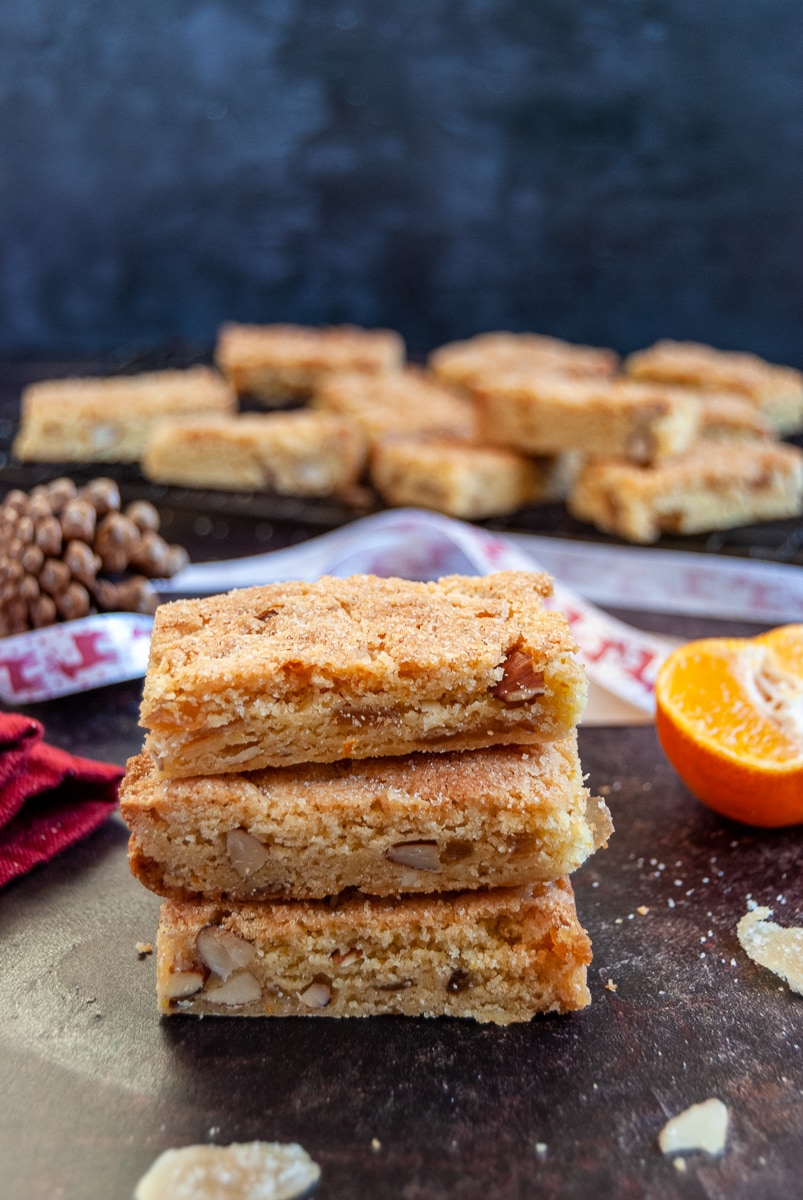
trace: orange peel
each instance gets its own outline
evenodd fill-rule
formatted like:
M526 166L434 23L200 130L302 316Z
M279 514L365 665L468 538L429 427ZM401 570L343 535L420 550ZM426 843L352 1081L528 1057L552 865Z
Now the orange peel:
M685 644L672 652L662 665L656 681L656 729L665 754L687 787L700 801L721 814L745 824L771 828L803 823L803 624L781 626L755 638L709 638Z

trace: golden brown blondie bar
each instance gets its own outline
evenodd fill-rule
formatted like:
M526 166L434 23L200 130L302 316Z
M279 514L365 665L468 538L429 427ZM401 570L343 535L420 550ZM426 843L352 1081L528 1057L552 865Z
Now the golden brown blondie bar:
M268 406L277 406L299 398L307 398L329 372L349 370L370 373L382 373L399 369L405 358L405 347L400 335L390 330L371 330L349 325L320 328L286 324L258 325L227 323L220 328L215 353L216 364L238 393L248 393Z
M544 574L507 571L484 577L450 576L430 584L369 576L267 585L200 600L177 601L157 609L140 721L149 731L145 746L165 775L186 776L298 763L404 754L416 750L441 751L556 740L567 737L579 720L586 698L586 678L564 616L543 606L552 581Z
M625 360L624 369L632 378L660 381L710 392L724 391L741 395L759 407L778 434L783 435L800 431L803 427L803 373L792 368L773 364L751 353L722 351L705 344L667 340L632 354Z
M526 1021L541 1012L567 1012L587 1006L586 968L591 959L590 942L577 917L570 883L565 879L521 888L394 899L345 898L331 902L294 901L240 905L167 901L162 905L157 942L157 992L160 1011L167 1014L274 1016L357 1017L386 1014L466 1017L499 1024Z
M710 392L712 393L698 393L701 399L699 436L704 439L750 441L771 439L775 435L771 423L761 410L745 398L731 393Z
M303 410L283 413L255 414L214 418L190 418L160 422L147 443L140 468L147 479L160 483L231 490L270 490L280 494L311 497L329 495L358 482L365 459L365 440L359 427L350 420L328 413Z
M484 435L492 444L509 446L523 453L544 455L574 452L585 455L614 455L647 464L681 453L691 444L699 426L699 402L681 389L659 384L641 384L627 380L592 380L570 379L513 371L479 381L473 391L479 406Z
M480 334L466 340L447 344L436 349L429 357L428 364L432 372L445 383L470 388L481 378L487 379L510 370L526 370L534 372L551 372L570 377L609 376L618 368L619 357L613 350L579 345L546 335L498 331Z
M529 504L560 498L566 492L571 476L569 456L546 457L534 459L502 447L485 447L469 442L443 438L388 437L376 445L370 459L370 481L388 504L417 506L431 509L462 519L475 520L513 512Z
M568 499L569 510L580 519L589 521L600 529L635 542L652 542L663 532L685 534L728 528L746 523L795 516L803 512L803 450L774 442L702 441L686 455L656 467L644 467L614 459L601 459L585 464Z
M24 461L73 462L126 462L139 460L153 430L161 420L181 414L228 413L236 408L236 398L231 388L219 374L208 367L194 367L184 371L174 370L104 378L79 378L45 381L33 384L23 391L21 405L21 426L13 447L14 456Z
M359 424L371 445L388 435L440 434L473 441L477 433L477 420L474 406L468 398L414 367L407 367L402 370L376 375L353 372L336 373L322 380L311 401L314 407L350 418Z
M260 900L270 898L322 899L351 887L376 896L519 885L571 873L608 838L612 828L606 806L584 787L575 736L561 741L526 748L500 747L468 752L372 759L332 764L308 764L243 773L170 780L159 778L147 754L129 760L120 795L122 816L131 831L130 860L133 874L159 895L182 899Z

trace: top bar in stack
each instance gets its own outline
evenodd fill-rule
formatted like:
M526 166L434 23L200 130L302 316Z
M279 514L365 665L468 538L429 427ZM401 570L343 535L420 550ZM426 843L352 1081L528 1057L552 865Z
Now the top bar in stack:
M586 698L586 680L564 615L543 606L552 586L548 575L532 572L501 572L484 577L449 576L428 584L368 575L266 585L200 600L173 602L157 609L141 713L142 724L149 732L144 746L163 776L180 777L311 762L554 741L566 737L579 721Z

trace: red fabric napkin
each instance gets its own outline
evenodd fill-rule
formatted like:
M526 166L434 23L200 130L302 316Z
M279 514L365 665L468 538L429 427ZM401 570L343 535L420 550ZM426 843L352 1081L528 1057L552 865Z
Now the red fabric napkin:
M75 756L43 742L43 726L33 719L17 714L0 714L0 887L39 864L47 861L97 828L110 814L116 805L118 785L124 773L122 767Z

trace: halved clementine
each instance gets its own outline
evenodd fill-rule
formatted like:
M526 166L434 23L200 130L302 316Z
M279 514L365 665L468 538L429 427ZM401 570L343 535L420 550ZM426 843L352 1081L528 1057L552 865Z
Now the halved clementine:
M715 811L746 824L775 828L803 822L803 624L783 626L754 638L711 638L688 643L673 651L661 667L656 683L656 726L663 751L691 792Z

